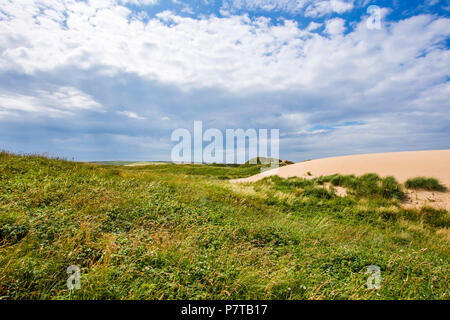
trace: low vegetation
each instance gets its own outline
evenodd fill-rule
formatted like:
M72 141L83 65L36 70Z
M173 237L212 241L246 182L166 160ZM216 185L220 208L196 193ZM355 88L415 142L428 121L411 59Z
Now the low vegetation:
M283 166L287 165L294 164L294 162L287 160L283 160L275 158L267 157L255 157L257 158L253 158L247 161L245 164L264 164L268 165L273 164L278 164L279 166Z
M442 192L447 190L446 189L437 179L434 178L418 177L416 178L408 179L405 184L406 187L410 189L420 189L432 191L438 191Z
M185 175L198 176L221 179L221 180L242 178L257 174L261 172L261 168L265 168L271 166L264 164L253 165L247 164L240 165L228 164L212 164L208 165L204 164L186 164L182 165L170 163L164 164L143 166L139 166L127 168L129 170L137 172L150 172L154 174L161 174L165 175L170 174ZM103 167L106 169L114 169L121 170L125 168L119 167Z
M285 179L270 177L252 184L231 184L226 179L249 176L260 171L260 165L227 166L213 165L184 165L158 164L140 167L106 166L77 163L37 156L19 156L3 152L0 156L0 299L423 299L448 299L450 217L448 211L429 208L404 210L400 205L401 188L394 179L373 176L353 177L334 176L307 180L297 178ZM81 267L81 289L71 292L66 288L67 268L72 265ZM371 264L381 267L381 289L368 289L366 270ZM346 197L337 197L332 189L337 186L345 186L350 190Z
M326 177L319 178L318 182L329 182L333 185L348 188L352 191L354 195L361 197L367 197L389 199L396 199L400 200L404 199L405 195L400 186L394 177L387 176L389 177L380 178L377 174L371 173L357 177L352 175L340 175L338 174Z
M102 165L119 165L117 166L125 165L129 165L137 162L133 161L95 161L91 163Z

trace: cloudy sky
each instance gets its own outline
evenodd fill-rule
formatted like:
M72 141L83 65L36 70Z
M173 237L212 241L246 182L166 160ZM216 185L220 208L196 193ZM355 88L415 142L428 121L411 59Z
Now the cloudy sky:
M78 160L169 160L174 143L169 140L175 128L192 129L194 120L203 120L203 128L280 128L280 158L297 161L321 157L349 154L450 148L450 0L316 0L85 0L0 0L0 149L25 153L43 153ZM380 29L368 27L370 5L379 5L382 20Z

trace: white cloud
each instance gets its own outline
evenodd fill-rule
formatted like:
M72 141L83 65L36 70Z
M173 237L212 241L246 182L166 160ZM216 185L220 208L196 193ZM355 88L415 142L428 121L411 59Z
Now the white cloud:
M181 12L188 14L192 14L190 15L194 14L194 13L193 9L189 6L185 6L182 10L181 8Z
M426 4L430 6L433 6L440 2L440 0L426 0Z
M276 11L282 11L294 13L298 13L304 8L305 4L312 0L223 0L223 9L232 11L237 10L245 9L246 10L253 10Z
M127 3L137 5L154 5L158 3L158 0L120 0L120 3L126 4Z
M20 113L26 112L33 113L44 113L50 116L60 116L68 113L68 112L47 106L46 104L42 104L39 99L34 98L36 97L17 94L1 93L0 96L0 111L5 115L18 115L18 111Z
M353 0L276 0L225 0L223 3L222 9L227 11L246 10L250 11L261 10L266 11L287 12L293 14L303 14L307 16L316 17L328 14L335 13L341 14L354 8Z
M281 117L283 120L284 121L292 122L294 126L305 126L307 123L307 114L297 113L289 113L281 115Z
M24 112L29 113L44 115L51 117L58 117L72 115L78 110L87 110L102 111L102 106L91 97L75 88L69 87L59 87L52 91L42 90L35 90L32 95L28 95L8 92L0 92L0 111L9 115L17 115Z
M416 107L416 110L424 112L430 112L429 106L433 106L434 110L438 111L449 107L450 101L450 82L446 82L430 88L421 92L411 103ZM449 112L439 116L444 116L450 122L450 112Z
M312 21L308 26L306 30L308 31L312 31L316 30L322 26L322 25L323 24Z
M146 78L179 85L185 89L193 87L218 86L233 90L242 90L246 88L263 88L272 90L292 88L318 90L324 86L337 87L333 81L362 81L357 84L371 91L374 83L380 88L391 81L383 75L397 73L404 83L412 82L425 67L433 71L429 83L433 82L432 78L441 78L446 72L436 55L444 56L448 52L435 44L450 34L450 19L421 16L390 24L390 29L381 31L368 30L363 22L343 38L328 39L307 29L301 30L295 22L287 20L284 25L272 26L267 18L250 19L246 16L232 16L224 18L210 17L201 20L177 16L170 12L165 12L146 23L134 18L129 10L120 6L112 6L95 10L87 3L70 1L64 2L65 6L55 6L39 14L42 2L19 1L3 3L2 10L8 14L9 18L0 22L0 70L20 70L29 74L65 66L74 66L84 70L102 65L104 70L130 72ZM340 34L344 29L344 21L339 19L328 20L326 30L331 34ZM54 21L67 13L66 27L59 21ZM421 59L416 58L425 48L429 54ZM401 62L405 67L399 68Z
M342 14L344 12L352 10L354 6L353 1L337 0L327 0L323 1L314 1L307 7L305 11L305 15L311 17L316 17L334 13Z
M138 115L134 112L128 111L117 111L117 114L122 115L129 118L137 120L145 120L146 118Z
M344 20L340 18L336 18L326 21L326 24L325 31L329 34L333 36L342 34L346 29L345 24L345 20Z
M75 88L71 87L59 87L54 91L38 90L37 93L41 100L46 101L47 104L68 110L83 109L89 110L93 109L97 110L101 109L101 105L93 99L90 95L86 94Z

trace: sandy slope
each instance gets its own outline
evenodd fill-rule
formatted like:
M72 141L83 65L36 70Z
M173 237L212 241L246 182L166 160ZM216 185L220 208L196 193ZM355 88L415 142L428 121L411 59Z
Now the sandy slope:
M308 161L282 167L272 170L247 178L233 180L232 182L253 182L270 175L278 175L285 178L295 176L307 178L330 175L336 173L361 175L367 173L376 173L383 177L386 176L394 176L399 182L403 183L409 178L421 176L436 178L450 190L450 150L437 150L435 151L422 151L370 154L335 157ZM433 202L441 202L448 209L450 201L449 191L445 193L430 193L430 197L423 193L419 194L425 198L418 205L428 201Z

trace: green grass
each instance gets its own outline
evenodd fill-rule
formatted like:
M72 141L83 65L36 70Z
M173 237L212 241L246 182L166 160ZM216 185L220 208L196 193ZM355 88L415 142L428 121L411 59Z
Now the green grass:
M138 162L136 161L94 161L90 163L101 165L117 165L115 166L127 165L132 164Z
M248 165L250 164L236 165L212 164L208 165L202 164L184 164L182 165L169 163L171 164L156 164L145 166L136 166L127 168L128 170L133 171L145 172L157 174L166 174L189 175L207 177L224 180L229 179L233 179L245 177L257 174L261 172L261 168L269 166L263 164L255 165ZM120 167L115 167L115 169L125 169Z
M433 178L419 177L415 177L417 178L408 179L405 184L406 187L410 189L421 189L433 191L442 191L440 192L446 191L446 189L437 179Z
M389 177L380 178L377 174L371 173L357 177L354 175L343 175L337 174L330 176L317 178L320 183L329 182L333 185L349 188L353 194L362 197L380 198L389 199L396 199L401 200L405 198L405 195L400 186L394 177L387 176Z
M103 166L76 163L36 156L18 156L2 152L0 156L0 298L5 299L448 299L449 251L449 215L448 211L425 208L420 210L402 209L397 194L398 183L374 177L350 178L341 184L353 186L347 197L337 197L323 185L330 177L308 180L270 177L253 184L231 184L226 179L251 175L259 172L260 166L218 166L155 165L140 167ZM66 288L67 268L70 264L81 267L81 289L71 293ZM371 290L366 287L368 265L379 265L382 276L381 290ZM367 181L376 181L377 188L369 186Z

